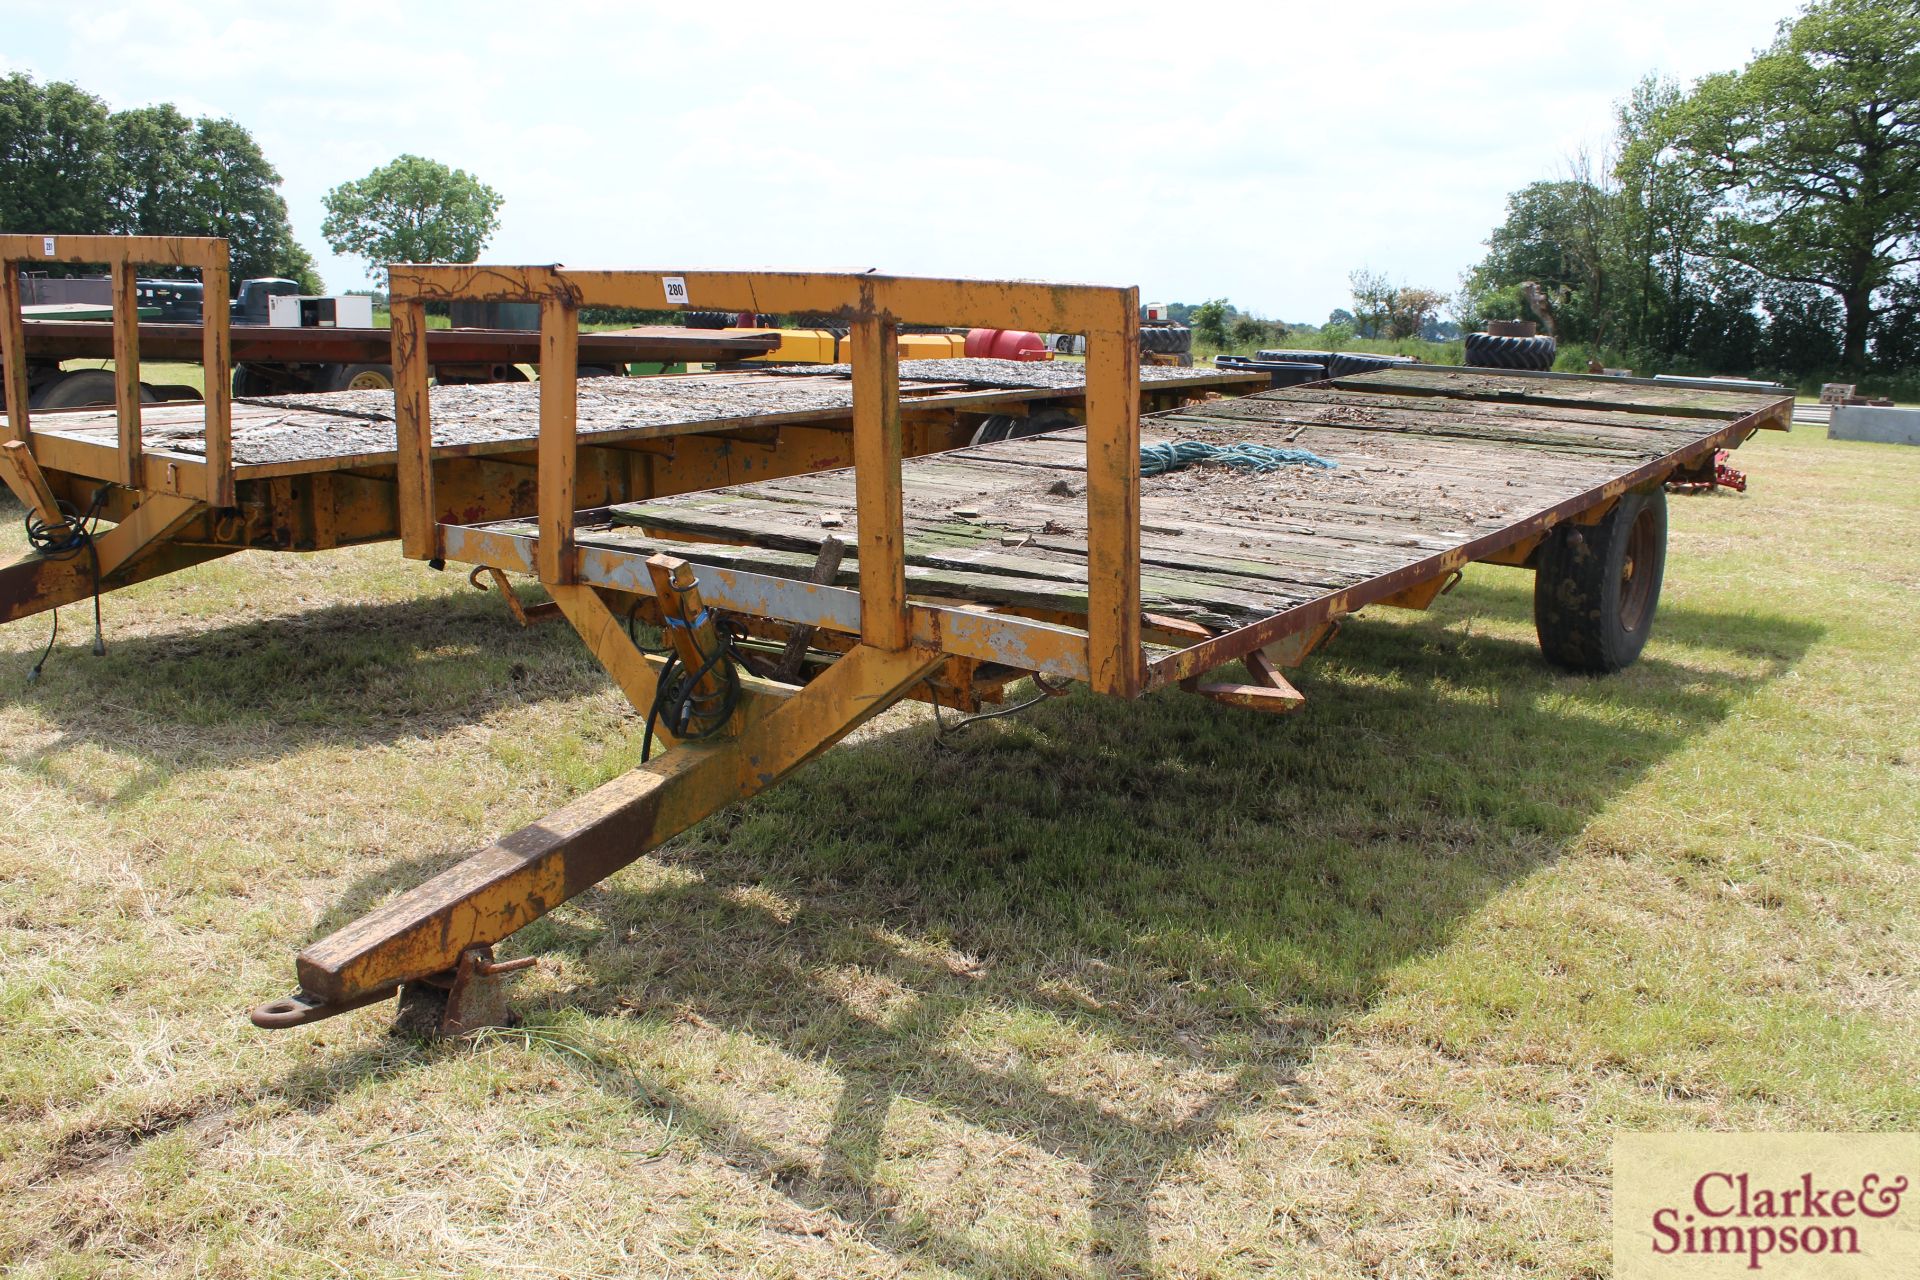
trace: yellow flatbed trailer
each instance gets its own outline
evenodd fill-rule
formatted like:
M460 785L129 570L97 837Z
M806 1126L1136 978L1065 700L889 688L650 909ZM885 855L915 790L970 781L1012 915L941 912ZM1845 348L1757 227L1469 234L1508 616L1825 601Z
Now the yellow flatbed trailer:
M648 724L658 754L537 823L505 837L308 948L296 960L299 989L252 1012L260 1027L292 1027L400 993L452 1033L492 1018L497 975L532 960L495 961L494 945L725 805L758 793L896 701L917 695L967 705L1026 675L1128 699L1173 684L1235 705L1290 712L1304 700L1283 675L1354 611L1378 603L1423 609L1473 560L1535 569L1537 619L1548 658L1576 670L1609 671L1633 660L1652 622L1665 553L1664 483L1711 470L1715 451L1790 422L1791 399L1741 391L1610 378L1429 368L1389 371L1142 414L1136 290L1027 283L765 273L611 272L395 265L391 270L397 350L395 408L400 540L407 556L535 575ZM580 306L661 307L673 291L712 309L836 313L851 326L851 466L807 476L758 478L643 501L595 502L569 348ZM449 519L436 465L437 417L416 345L428 301L538 302L554 375L540 383L533 520ZM894 332L899 324L948 324L1088 334L1083 425L911 459ZM1326 466L1248 473L1204 467L1158 471L1184 451L1255 446L1307 451ZM661 627L669 652L644 651L631 630L636 619Z
M130 302L114 325L120 397L114 409L31 410L26 397L28 346L15 298L0 297L0 355L9 371L0 473L44 529L88 514L111 525L84 546L34 555L0 568L0 622L12 621L245 549L305 552L391 539L399 533L401 473L391 390L236 399L227 394L230 336L219 308L197 332L208 374L206 402L141 403L138 392L139 332ZM845 366L665 377L580 379L575 421L580 437L573 493L582 504L611 503L851 463L852 378ZM434 386L429 392L436 434L427 458L442 520L471 522L531 515L541 397L539 383ZM1068 421L1085 403L1084 372L1070 362L910 361L897 389L906 450L918 453L954 447L979 436ZM109 262L129 299L138 264L159 261L202 269L210 298L225 287L226 242L185 238L0 236L0 275L15 282L20 261ZM1143 410L1256 388L1258 378L1206 370L1148 370L1138 388ZM444 352L421 332L405 358L430 365ZM576 368L584 335L568 342L569 370Z

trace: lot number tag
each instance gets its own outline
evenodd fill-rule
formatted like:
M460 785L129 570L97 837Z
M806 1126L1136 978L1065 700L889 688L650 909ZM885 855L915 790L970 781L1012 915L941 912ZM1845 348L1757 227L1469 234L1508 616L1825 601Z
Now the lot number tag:
M683 277L662 277L666 304L674 306L683 306L688 304L688 298L686 285Z
M54 236L43 237L43 255L49 257L55 256L56 252L56 241Z

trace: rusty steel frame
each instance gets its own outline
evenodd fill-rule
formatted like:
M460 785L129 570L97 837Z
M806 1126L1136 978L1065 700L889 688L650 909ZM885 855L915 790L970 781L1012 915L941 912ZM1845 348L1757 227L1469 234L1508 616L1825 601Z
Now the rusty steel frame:
M202 333L208 367L209 456L143 446L137 401L140 330L125 305L138 262L201 265L211 285L223 288L224 241L167 237L55 237L51 257L42 236L0 236L0 253L11 254L0 310L0 359L9 371L7 432L37 466L35 483L17 460L0 469L0 477L49 524L64 504L84 511L102 494L101 519L120 524L161 497L198 501L190 518L134 524L153 538L95 580L87 563L30 556L0 568L0 624L245 549L312 551L390 539L401 534L400 465L394 453L238 465L233 462L229 372L232 341L225 311L213 307ZM728 484L730 473L787 474L847 465L854 457L847 411L807 410L693 424L666 434L646 430L597 432L577 445L575 498L591 505ZM47 428L68 413L31 415L27 405L16 266L22 261L117 262L118 324L108 325L122 354L111 443L94 443ZM488 521L523 514L522 497L539 466L537 440L445 446L429 451L427 489L440 495L446 516ZM998 388L934 392L902 401L898 410L907 453L923 453L965 442L971 419L998 413L1020 414L1036 403L1084 405L1085 389ZM1086 648L1045 634L1038 639L1067 656L1048 657L1041 670L1083 676ZM1148 384L1135 391L1143 400L1176 400L1192 388ZM423 330L403 303L390 336L397 343ZM961 617L951 623L963 638L980 632L978 619ZM916 615L912 625L922 639L941 619ZM535 334L529 340L577 345L579 336ZM423 395L423 387L401 387L400 400ZM388 345L396 371L405 363ZM440 342L426 339L430 359ZM1232 390L1254 389L1252 378Z
M1138 292L1133 288L879 276L760 272L578 271L554 267L396 265L389 269L394 335L402 547L407 556L428 560L463 559L507 569L526 562L506 548L511 536L437 521L423 337L427 302L462 300L536 303L541 306L543 343L554 357L576 338L582 305L660 309L682 304L714 309L829 313L849 324L853 343L853 439L860 587L855 595L862 644L893 652L917 643L955 654L954 643L989 650L966 654L1023 667L1019 647L978 638L990 633L1030 635L1072 664L1083 644L1085 679L1100 692L1131 698L1147 687L1140 604ZM1086 413L1090 604L1084 630L1016 621L986 612L915 605L907 599L902 512L901 442L897 326L920 323L1087 333ZM576 544L576 388L564 362L540 387L536 538L532 538L533 570L548 587L582 582L583 558ZM754 586L795 588L823 602L839 589L766 577ZM806 616L786 620L831 628L841 619ZM645 583L603 583L647 595ZM668 279L685 290L679 299L667 296Z
M226 306L230 271L227 240L207 237L0 234L0 367L5 369L7 438L32 445L31 420L28 402L28 365L18 268L27 263L79 265L106 264L111 272L115 401L119 426L118 465L110 480L126 488L148 488L147 469L143 466L139 385L139 328L136 305L136 269L144 264L197 268L208 304L203 310L201 357L205 372L204 411L206 453L199 499L212 508L228 508L236 502L231 446L230 319Z
M299 1025L401 991L447 990L472 980L493 945L728 804L755 795L959 659L1083 679L1100 693L1129 698L1170 682L1227 704L1285 713L1304 701L1282 672L1328 638L1343 616L1371 603L1426 608L1468 560L1514 555L1559 523L1591 517L1694 456L1746 436L1778 406L1735 420L1696 443L1515 524L1399 570L1221 635L1141 613L1137 293L1134 289L862 276L765 273L575 272L559 267L391 266L402 547L409 557L533 574L635 707L657 707L665 657L639 649L616 610L631 600L668 624L683 667L707 677L718 645L709 609L840 636L825 667L803 685L736 672L738 700L683 726L691 741L659 735L668 752L489 846L302 951L296 962L300 989L253 1012L260 1027ZM577 388L570 357L582 305L655 309L675 304L731 310L830 312L850 324L853 343L853 448L859 588L621 551L580 544L578 490ZM908 598L896 331L905 322L1088 333L1087 424L1088 609L1083 619L917 602ZM548 376L540 384L534 533L438 519L424 337L426 303L466 299L538 303ZM1241 659L1249 682L1200 684L1199 676ZM1186 646L1149 662L1147 638ZM468 1026L466 1013L449 1009L440 1028L454 1033Z
M739 703L700 740L686 742L469 858L301 952L298 991L254 1010L255 1024L275 1028L326 1017L396 991L446 985L472 950L490 946L727 804L754 795L932 677L956 657L1000 660L1024 670L1058 669L1119 697L1139 694L1145 675L1139 572L1138 291L1118 288L834 275L566 271L559 268L391 266L401 543L410 557L533 571L594 655L637 708L655 704L664 659L635 645L608 600L651 596L660 617L682 621L675 639L690 670L714 642L705 603L858 637L810 681L798 686L738 673ZM625 567L576 544L577 388L569 355L582 305L659 308L692 303L717 309L830 312L850 323L853 342L853 438L860 589L854 593L822 583L716 570L659 555ZM1087 420L1091 590L1085 630L975 610L917 605L907 599L897 328L906 322L1088 333ZM424 339L426 302L457 299L538 302L547 376L540 383L535 537L438 521ZM450 1011L441 1029L462 1029Z

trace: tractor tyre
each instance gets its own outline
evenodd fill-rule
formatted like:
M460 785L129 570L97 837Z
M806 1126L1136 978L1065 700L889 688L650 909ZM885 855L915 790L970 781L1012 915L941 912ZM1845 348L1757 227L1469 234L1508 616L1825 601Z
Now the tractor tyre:
M1328 351L1321 351L1282 349L1256 351L1255 358L1262 361L1285 363L1305 363L1329 366L1335 357L1335 353Z
M1469 333L1465 339L1465 363L1471 367L1533 371L1549 371L1557 354L1557 343L1549 336L1523 337L1509 337L1484 333Z
M1330 358L1328 373L1330 377L1345 377L1414 363L1411 358L1396 356L1381 356L1361 354L1337 353Z

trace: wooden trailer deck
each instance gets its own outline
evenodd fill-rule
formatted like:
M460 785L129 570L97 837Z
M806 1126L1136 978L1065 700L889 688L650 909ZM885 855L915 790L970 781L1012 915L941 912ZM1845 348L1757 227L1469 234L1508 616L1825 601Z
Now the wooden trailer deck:
M847 422L853 403L848 365L672 376L592 378L579 381L577 433L585 444L602 445L753 428ZM397 451L393 392L380 390L234 399L230 435L235 482L393 464ZM959 359L900 362L904 412L990 415L1053 402L1068 404L1084 396L1084 368L1076 363ZM539 422L539 383L434 386L429 392L435 459L525 453L535 446ZM32 447L44 466L109 480L119 466L119 423L114 409L37 413L31 420ZM148 468L174 468L175 481L204 465L208 448L203 410L198 403L143 404L139 431ZM1145 398L1256 386L1258 377L1210 369L1143 367L1140 376Z
M1607 493L1697 460L1758 426L1784 426L1791 402L1761 394L1569 377L1553 378L1420 369L1392 370L1189 406L1142 419L1142 446L1166 442L1251 443L1307 450L1336 464L1331 470L1295 464L1264 474L1203 465L1142 478L1140 499L1141 601L1144 611L1220 633L1342 594L1392 595L1404 579L1510 550L1562 517L1600 504ZM903 466L904 551L909 593L1062 616L1087 613L1086 431L1077 428L909 460ZM592 516L575 534L580 547L636 557L667 551L689 561L803 578L827 536L858 540L853 471L835 470L613 506ZM858 587L858 552L850 551L835 580ZM509 522L496 531L530 538L532 526Z
M34 412L23 434L6 422L0 434L24 440L50 499L84 513L104 490L103 519L125 527L100 536L116 541L97 578L106 591L241 549L311 551L394 538L399 528L395 402L391 391L359 391L233 400L225 439L230 506L209 504L208 415L198 403L141 404L135 420L116 409ZM579 379L580 500L611 502L850 463L852 397L850 370L842 366L638 378L606 377ZM446 519L485 520L532 514L533 460L540 423L539 383L435 386L428 393L434 423L431 459ZM1064 422L1085 403L1085 368L1074 363L969 360L907 361L899 392L908 454L964 444L987 422L1043 414ZM88 559L30 557L0 569L0 623L87 597L97 584ZM1253 389L1258 379L1206 369L1146 368L1140 372L1142 409ZM6 474L25 502L33 483L16 468Z

